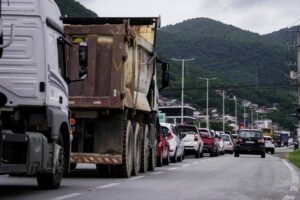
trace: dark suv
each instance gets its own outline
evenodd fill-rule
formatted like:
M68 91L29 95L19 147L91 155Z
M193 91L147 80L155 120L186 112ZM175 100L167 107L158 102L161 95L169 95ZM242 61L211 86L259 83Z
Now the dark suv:
M236 148L234 156L239 158L239 154L248 154L261 155L261 158L265 158L265 143L262 132L258 130L241 130L239 133L237 138L236 139Z

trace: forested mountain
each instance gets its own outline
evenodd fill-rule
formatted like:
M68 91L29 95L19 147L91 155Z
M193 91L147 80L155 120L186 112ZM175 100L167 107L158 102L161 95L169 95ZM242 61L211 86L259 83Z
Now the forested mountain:
M185 85L186 89L185 101L200 109L205 108L206 98L206 84L203 80L199 80L198 77L217 77L218 79L210 83L212 91L219 89L225 89L230 96L236 95L240 99L249 100L261 106L272 107L273 103L280 103L280 111L285 114L276 115L273 119L276 120L280 119L283 126L290 127L293 123L293 119L289 114L293 113L295 98L289 94L291 88L287 77L288 69L285 65L285 43L278 39L282 34L266 35L262 36L258 34L247 31L206 18L197 18L161 28L158 33L158 38L157 47L159 54L166 58L195 58L195 60L187 63L186 81ZM181 77L181 63L170 60L172 64L171 85L163 94L175 97L180 99ZM221 110L222 102L222 97L211 91L210 105ZM227 101L228 106L225 113L233 113L233 102Z
M74 0L55 0L55 1L58 5L60 8L62 15L62 16L75 17L97 17L97 14L90 10L85 8L85 7L78 2Z

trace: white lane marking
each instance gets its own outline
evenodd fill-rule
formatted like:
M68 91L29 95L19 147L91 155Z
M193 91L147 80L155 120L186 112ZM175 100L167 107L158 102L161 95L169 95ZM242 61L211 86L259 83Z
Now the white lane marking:
M154 172L150 174L155 175L156 175L164 173L162 172Z
M175 167L173 168L168 169L168 171L171 171L179 169Z
M138 177L134 177L127 179L131 181L133 180L137 180L145 177L143 176L136 176Z
M294 200L296 198L294 196L290 196L288 195L284 197L283 200Z
M97 187L95 188L97 189L104 189L116 186L120 184L121 183L112 183L110 184L105 185Z
M81 195L83 193L72 193L68 195L67 195L54 198L52 199L55 200L61 200L70 198Z
M290 187L290 191L297 192L299 191L299 179L298 175L294 169L286 160L282 160L285 165L286 165L290 172L292 177L292 182Z

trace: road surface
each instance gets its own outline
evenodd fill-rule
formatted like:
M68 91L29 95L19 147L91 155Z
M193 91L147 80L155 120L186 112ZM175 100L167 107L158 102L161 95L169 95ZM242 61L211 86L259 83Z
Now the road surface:
M80 165L80 171L68 177L64 178L60 189L47 191L37 189L36 179L28 177L23 178L4 176L0 176L0 199L18 199L23 200L44 199L51 199L62 200L66 199L79 200L94 200L98 199L111 200L196 200L204 199L207 200L289 200L300 199L299 186L299 171L287 162L276 156L268 155L263 160L260 156L246 155L242 155L238 158L233 157L233 155L227 154L225 156L213 157L214 158L206 157L198 159L192 158L185 159L182 163L177 163L157 169L155 172L152 172L128 179L110 178L100 178L96 176L93 170L94 166L86 165Z

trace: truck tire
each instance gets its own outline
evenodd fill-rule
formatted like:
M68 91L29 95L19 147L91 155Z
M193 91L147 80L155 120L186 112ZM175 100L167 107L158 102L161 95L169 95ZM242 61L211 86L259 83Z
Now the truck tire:
M64 170L64 150L63 143L62 134L60 134L58 143L60 146L58 160L55 167L55 173L41 173L37 175L37 181L40 188L45 189L57 189L60 185L63 176Z
M146 173L148 170L149 147L149 128L147 124L145 124L143 130L144 128L144 132L142 141L141 164L140 172L142 173Z
M142 142L143 130L139 123L136 123L134 127L134 142L133 163L132 175L134 176L138 175L141 167Z
M133 151L134 147L133 142L133 131L131 122L129 120L125 120L123 123L123 147L122 160L122 164L120 165L116 165L112 167L113 173L118 177L123 178L127 178L131 176L133 165Z

